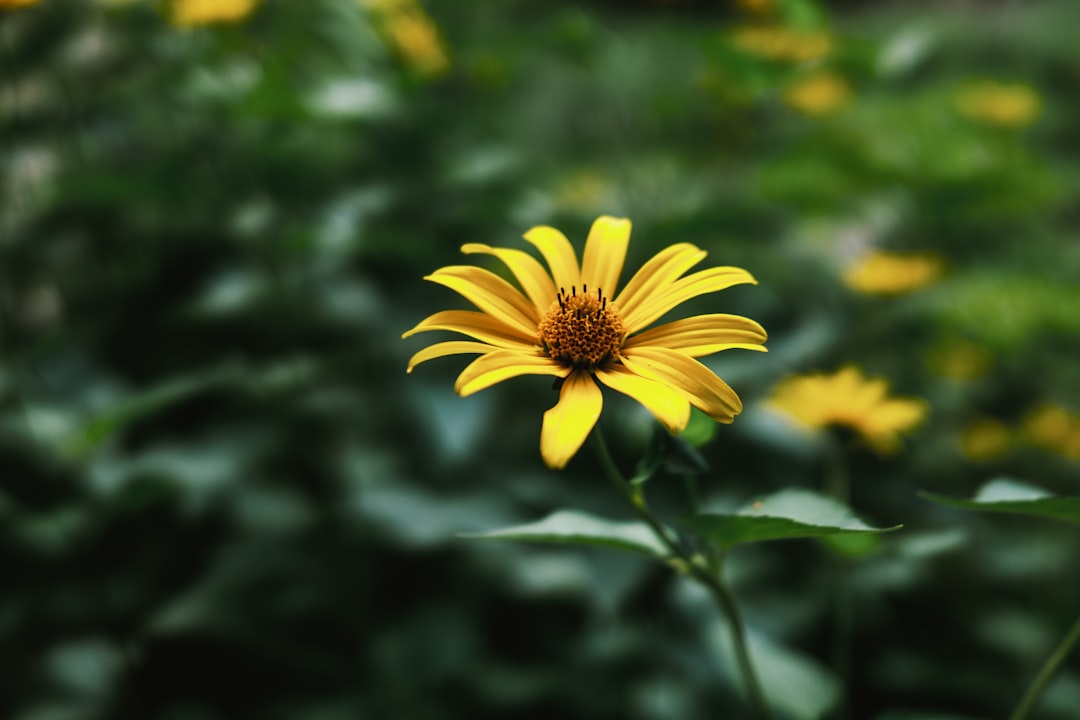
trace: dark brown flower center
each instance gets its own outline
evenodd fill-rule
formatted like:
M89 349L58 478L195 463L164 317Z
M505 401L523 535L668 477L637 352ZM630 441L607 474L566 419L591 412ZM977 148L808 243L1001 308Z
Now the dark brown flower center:
M544 348L552 358L576 368L592 369L617 356L623 340L623 326L618 315L599 289L594 293L589 293L584 285L580 294L574 286L568 294L562 288L547 314L539 324L539 336Z

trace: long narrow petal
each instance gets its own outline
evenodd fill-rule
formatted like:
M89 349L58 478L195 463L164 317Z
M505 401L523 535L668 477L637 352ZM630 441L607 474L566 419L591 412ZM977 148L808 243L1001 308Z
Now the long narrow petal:
M634 373L663 383L684 393L690 402L718 422L730 423L742 408L742 403L734 391L705 365L677 351L658 347L641 347L624 351L623 363Z
M622 310L622 318L625 330L630 333L647 326L678 305L697 296L722 290L738 284L756 284L756 281L750 273L743 269L735 267L715 267L695 273L661 289L638 306L628 310Z
M493 247L478 243L465 244L461 249L464 254L480 253L493 255L500 259L511 271L541 316L545 314L555 300L557 290L551 277L539 262L531 255L521 250Z
M544 414L540 444L541 455L550 469L562 469L579 449L598 420L602 409L602 393L588 372L579 370L572 373L562 385L559 402Z
M455 354L488 353L496 349L492 346L484 343L465 341L449 341L431 345L417 352L410 358L407 368L407 373L411 373L416 366L429 360Z
M706 252L689 243L678 243L667 248L656 254L638 270L614 302L625 322L625 318L636 310L641 304L646 302L660 289L666 287L707 256Z
M481 312L462 310L449 310L433 314L402 335L403 339L421 332L440 330L458 332L498 347L525 350L536 345L538 341L535 335L529 336L523 333L514 326L509 325L494 316Z
M592 293L601 288L607 298L615 298L619 278L625 259L631 232L631 222L627 219L616 218L609 216L601 216L593 223L586 242L581 271L582 281L593 288Z
M528 335L535 334L539 319L536 310L520 292L509 283L491 272L478 267L464 266L448 266L435 271L425 279L445 286L459 293L481 310L494 316Z
M581 280L577 257L571 244L564 234L557 229L547 226L537 226L525 233L524 238L539 250L549 265L556 287L565 289L569 292L572 286L581 287Z
M707 314L683 319L652 328L629 338L623 347L656 346L677 350L691 357L700 357L728 349L746 349L760 351L768 351L763 345L768 336L760 324L746 317L728 314Z
M535 375L564 376L568 369L546 355L524 353L512 350L495 350L479 357L464 369L455 382L455 391L463 397L467 396L510 378L522 375Z
M684 395L662 383L637 375L623 365L615 365L609 370L596 370L596 376L603 384L636 400L648 409L670 433L675 434L685 429L689 421L690 413L690 403Z

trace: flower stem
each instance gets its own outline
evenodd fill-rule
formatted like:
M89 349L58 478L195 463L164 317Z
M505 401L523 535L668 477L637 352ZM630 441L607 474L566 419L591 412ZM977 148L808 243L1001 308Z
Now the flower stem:
M708 589L727 618L731 626L735 655L754 715L758 720L770 720L772 716L750 655L746 637L746 629L734 596L718 568L716 572L711 571L705 560L688 552L678 537L662 524L646 503L643 492L639 486L629 483L618 468L608 448L601 429L597 426L593 431L593 443L605 474L615 487L628 501L640 519L646 523L672 556L680 561L694 578Z
M1022 720L1035 705L1052 678L1073 647L1080 638L1080 618L1079 616L1070 629L1045 662L1039 672L1028 687L1019 703L1010 716L1008 720Z

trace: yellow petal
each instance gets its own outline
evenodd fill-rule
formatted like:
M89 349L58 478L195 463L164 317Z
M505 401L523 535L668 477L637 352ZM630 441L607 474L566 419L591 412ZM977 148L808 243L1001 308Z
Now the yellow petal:
M496 256L509 268L542 317L555 300L557 290L551 277L534 257L521 250L491 247L481 243L469 243L460 248L465 254L482 253Z
M657 290L668 285L706 257L706 252L688 243L679 243L666 248L658 253L641 267L614 301L624 320L624 327L631 332L635 329L625 325L625 318L643 303L647 302Z
M461 333L495 346L507 348L526 349L537 344L536 336L527 336L513 326L507 324L495 317L481 312L462 310L450 310L433 314L402 335L403 339L421 332L441 330Z
M454 390L463 397L467 396L508 379L522 375L539 375L564 376L568 369L538 351L534 355L513 350L503 350L499 349L488 353L478 358L465 368L456 380Z
M630 371L626 366L615 365L607 370L597 369L596 376L603 384L636 400L648 409L670 433L676 434L686 428L689 421L690 413L690 403L684 395L659 382L645 378Z
M629 311L623 310L623 317L624 328L630 333L647 326L681 303L700 295L719 291L738 284L756 284L756 280L746 270L735 267L715 267L695 273L661 289L639 306Z
M571 287L581 287L581 280L577 257L571 244L564 234L554 228L546 226L537 226L525 233L524 238L538 249L548 263L557 288L561 288L569 292Z
M624 351L623 362L629 370L644 377L656 380L682 392L690 402L718 422L730 423L742 408L742 403L733 390L705 365L677 351L656 347L639 347Z
M699 357L734 348L768 351L762 344L767 338L766 332L757 322L741 316L726 314L707 314L679 320L650 329L629 338L623 347L656 346L677 350L691 357Z
M576 454L599 418L602 408L602 392L587 372L578 370L572 373L562 385L559 402L544 414L540 445L541 455L550 469L561 469Z
M631 231L631 222L627 219L616 218L609 216L600 216L593 224L589 233L583 257L581 277L584 283L592 287L592 293L601 288L605 296L612 300L616 295L618 281L625 259Z
M425 279L445 286L459 293L481 310L503 321L528 336L536 336L539 317L535 309L521 293L506 281L490 272L478 267L462 266L448 266L435 271Z
M407 373L411 373L415 366L432 359L455 354L487 353L497 349L489 345L482 343L467 341L448 341L429 346L416 353L410 358L407 368Z

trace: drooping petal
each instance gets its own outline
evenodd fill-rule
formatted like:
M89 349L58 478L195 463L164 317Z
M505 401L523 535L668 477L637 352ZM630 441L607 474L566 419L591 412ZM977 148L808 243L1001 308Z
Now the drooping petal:
M760 324L746 317L728 314L707 314L674 321L645 331L629 338L623 347L656 346L677 350L691 357L699 357L734 348L762 351L768 351L762 344L767 338L767 334Z
M459 293L481 310L488 313L528 335L535 335L539 319L536 309L520 292L509 283L491 272L474 266L448 266L435 271L425 279L445 286Z
M547 226L537 226L525 233L524 238L539 250L548 264L557 288L562 288L569 292L572 286L581 287L580 270L575 252L571 244L564 234L557 229Z
M738 284L756 284L756 281L750 273L743 269L735 267L715 267L692 274L658 291L639 305L629 310L624 309L622 315L624 326L631 333L647 326L678 305L697 296L722 290Z
M615 298L618 281L625 259L631 232L631 222L627 219L616 218L609 216L600 216L593 224L588 236L583 257L581 275L583 282L593 288L592 293L601 288L607 298Z
M556 298L557 290L551 277L539 262L531 255L521 250L493 247L478 243L472 243L462 246L461 251L466 254L482 253L496 256L509 268L541 316L545 314Z
M679 243L664 249L649 260L638 270L615 300L615 304L624 320L624 325L628 331L632 331L625 323L625 319L641 305L649 300L654 293L670 284L707 256L706 252L689 243Z
M564 376L569 370L538 350L532 354L511 350L494 350L483 355L468 365L456 379L454 389L462 398L508 379L522 375L535 375Z
M480 312L463 310L450 310L433 314L402 335L403 339L421 332L440 330L458 332L499 347L525 350L538 344L535 333L529 337L513 326L509 325L494 316Z
M407 368L407 373L411 373L418 364L437 358L455 354L488 353L496 349L492 346L484 343L466 341L447 341L429 346L417 352L410 358Z
M603 384L636 400L649 410L670 433L675 434L686 428L690 415L690 403L684 395L662 383L637 375L623 365L615 365L608 369L596 369L596 376Z
M690 402L718 422L730 423L742 408L742 403L734 391L721 379L706 366L678 351L657 347L640 347L624 351L623 362L629 370L644 377L656 380L682 392Z
M540 450L545 463L552 469L562 469L580 448L596 423L602 410L602 393L588 372L579 370L568 376L562 386L558 403L544 414L541 433Z

